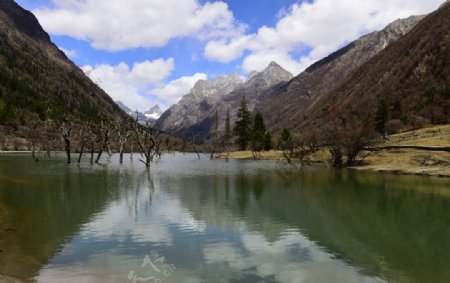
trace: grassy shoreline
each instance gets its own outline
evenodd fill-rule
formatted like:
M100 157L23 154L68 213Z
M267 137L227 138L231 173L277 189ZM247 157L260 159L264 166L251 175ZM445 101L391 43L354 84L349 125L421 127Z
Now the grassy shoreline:
M384 150L373 152L363 152L362 165L349 168L353 170L415 175L419 175L450 178L450 152L442 151L432 151L412 149L397 149L393 150ZM389 140L376 146L411 146L446 147L450 146L450 125L438 126L398 134L390 136ZM309 159L309 163L318 163L327 164L330 159L329 153L324 148L312 155ZM271 151L267 152L262 152L259 158L261 160L283 160L282 151ZM230 153L229 158L247 160L254 159L251 151L239 151Z

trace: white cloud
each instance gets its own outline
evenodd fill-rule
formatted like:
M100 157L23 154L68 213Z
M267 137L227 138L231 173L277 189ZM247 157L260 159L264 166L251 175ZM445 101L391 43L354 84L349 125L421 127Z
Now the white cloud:
M222 265L224 272L224 276L228 276L225 280L231 281L233 274L245 274L252 270L261 278L273 277L278 282L294 283L305 282L342 282L351 283L355 282L376 283L384 282L381 278L373 277L362 274L357 268L350 266L344 262L336 258L331 254L325 251L298 231L292 230L287 230L282 236L275 241L270 242L261 234L257 232L251 232L245 231L242 237L242 246L232 245L225 242L220 242L206 245L203 250L204 257L207 264ZM296 253L296 257L291 256L293 247L297 247L300 251Z
M232 38L211 40L206 46L204 52L205 58L223 63L227 63L243 56L247 50L251 53L244 58L243 67L244 71L261 70L268 65L270 61L276 61L290 71L296 74L303 70L314 62L334 51L344 44L357 38L368 31L379 30L391 22L399 18L428 13L439 7L443 0L349 0L316 0L292 5L289 11L283 11L275 27L261 27L257 33L237 36ZM308 54L299 58L294 58L291 53L306 47L311 50Z
M234 18L226 3L219 1L202 5L196 0L123 0L109 1L87 0L53 0L54 7L46 7L37 9L33 11L45 29L52 34L70 36L80 40L88 41L95 48L113 51L142 47L158 47L165 46L171 38L193 36L204 39L234 36L243 30L244 26L235 24Z
M71 50L66 49L61 47L59 47L60 50L64 52L67 57L72 58L76 58L78 55L77 51L73 49Z
M160 59L152 61L146 61L137 63L131 68L125 63L122 62L115 66L104 64L93 67L88 65L82 68L89 77L102 88L116 101L121 101L127 105L130 109L143 111L147 110L155 104L145 94L146 92L165 79L169 76L174 68L174 59L170 58L166 60Z
M207 80L207 75L203 73L197 73L192 76L184 76L178 79L172 81L163 87L159 88L155 88L149 91L149 93L157 97L162 100L166 101L170 105L178 102L181 97L189 92L196 82L200 80Z

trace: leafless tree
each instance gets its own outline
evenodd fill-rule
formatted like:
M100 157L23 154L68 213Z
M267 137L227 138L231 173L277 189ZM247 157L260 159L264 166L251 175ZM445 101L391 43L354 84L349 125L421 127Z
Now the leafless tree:
M160 153L160 147L161 143L160 134L161 132L157 130L152 128L147 124L145 126L141 126L137 122L133 127L135 141L139 148L141 156L145 159L139 159L140 162L144 163L146 167L150 167L151 162L154 160L154 156Z
M346 124L334 122L327 127L324 131L324 141L330 151L332 158L330 163L334 167L340 168L346 166L351 166L355 165L357 158L361 153L375 138L374 130L372 128L367 122L353 122L351 123L347 122ZM344 157L346 157L346 161L344 164Z
M58 126L58 130L62 137L65 147L66 154L67 156L67 161L69 165L71 162L71 137L73 128L73 124L69 115L66 115L59 121Z
M38 123L32 121L28 127L28 139L30 143L30 148L32 155L32 159L35 160L36 160L36 143L38 136Z
M283 129L279 137L278 144L279 149L283 152L282 153L283 157L287 160L288 163L292 163L292 159L294 158L295 150L295 146L294 139L291 133L288 129Z
M86 121L88 122L82 122L78 132L79 144L79 151L78 164L81 163L81 160L84 153L84 149L91 139L92 135L91 133L92 129L92 125L90 121Z
M342 126L340 135L341 135L342 146L343 146L346 157L346 166L352 166L356 164L356 160L363 150L373 142L375 138L375 133L370 126L366 123L353 123L350 125Z
M49 158L50 160L50 155L51 151L55 145L55 141L58 139L56 137L57 133L55 130L56 126L54 120L49 117L47 117L44 123L45 139L43 143L45 144L45 148L48 160Z
M122 118L119 117L115 119L115 123L114 127L118 138L119 148L119 161L122 165L123 161L124 149L126 144L128 141L131 135L131 129L128 123Z
M99 163L101 156L105 150L106 151L109 152L110 138L110 129L106 122L102 121L101 120L99 132L100 136L100 144L99 151L96 158L95 163Z

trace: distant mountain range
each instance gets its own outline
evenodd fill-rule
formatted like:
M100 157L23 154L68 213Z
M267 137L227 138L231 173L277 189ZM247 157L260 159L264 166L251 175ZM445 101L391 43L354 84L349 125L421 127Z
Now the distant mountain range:
M123 111L134 119L136 119L136 115L137 115L137 119L139 123L144 124L148 122L151 124L153 124L159 119L163 112L162 111L158 105L153 106L152 108L145 112L144 113L136 111L133 111L129 108L122 102L120 101L116 101L116 103Z
M234 122L241 98L245 96L251 110L258 109L264 116L268 129L275 133L287 128L299 131L305 128L332 120L338 115L353 115L360 110L359 117L373 115L382 96L389 100L389 106L392 110L392 119L402 119L407 122L418 117L434 123L443 123L448 122L450 110L448 106L449 102L436 93L450 92L449 65L450 52L448 48L450 27L448 23L450 5L447 3L434 13L428 16L415 16L395 21L384 29L364 36L311 66L294 78L274 61L263 72L250 74L248 80L244 81L235 74L210 81L201 81L176 104L169 108L156 123L158 127L173 134L186 138L195 136L199 139L210 139L217 110L221 124L218 128L223 130L227 109ZM402 118L395 111L394 107L402 107Z
M246 82L235 73L227 77L220 77L211 81L199 81L194 87L189 94L185 95L179 102L168 109L156 123L157 127L163 130L181 137L188 138L195 136L199 139L210 139L211 133L216 110L221 120L225 119L227 111L230 111L231 121L235 122L238 106L244 96L247 100L249 108L253 110L267 91L271 90L281 83L288 81L294 76L290 73L274 62L271 62L267 68L261 72L253 72ZM219 130L223 130L225 126L222 122L219 126Z

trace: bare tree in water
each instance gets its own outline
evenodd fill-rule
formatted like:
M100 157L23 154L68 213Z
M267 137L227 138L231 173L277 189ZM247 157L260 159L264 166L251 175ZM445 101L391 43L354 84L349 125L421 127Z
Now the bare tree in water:
M65 150L67 157L67 161L69 165L71 162L71 139L73 127L73 122L71 121L71 117L68 115L66 115L59 121L58 126L58 130L62 137L65 146Z
M78 132L79 146L79 152L78 163L81 163L82 156L83 156L86 145L87 145L91 138L91 133L90 133L92 125L93 124L89 121L85 122L83 122L79 128Z
M146 167L150 167L151 162L154 160L155 155L159 155L160 153L161 140L160 137L161 132L151 127L147 123L145 126L139 125L137 122L133 125L134 139L140 151L140 153L143 158L138 160L143 163L144 163Z
M99 151L96 158L95 163L99 163L101 157L104 151L105 151L109 152L110 138L111 133L110 130L109 126L106 122L102 120L100 124L99 134L100 138L100 144Z
M129 139L131 135L131 129L128 122L123 119L124 118L117 117L115 120L114 127L118 138L119 148L119 160L122 165L123 162L124 148Z

